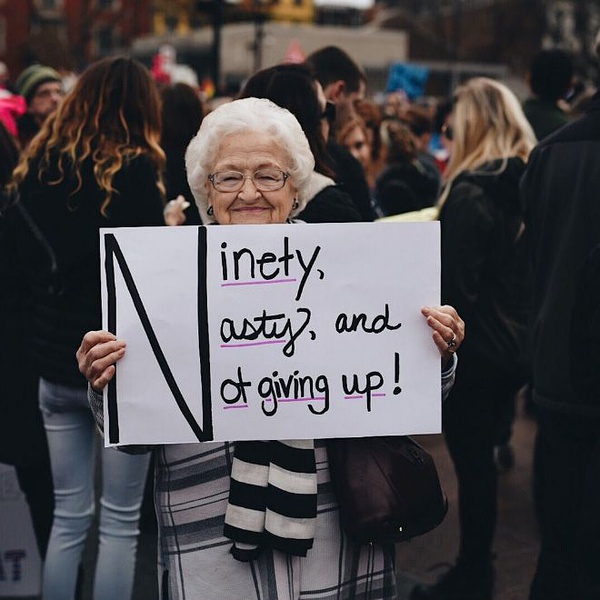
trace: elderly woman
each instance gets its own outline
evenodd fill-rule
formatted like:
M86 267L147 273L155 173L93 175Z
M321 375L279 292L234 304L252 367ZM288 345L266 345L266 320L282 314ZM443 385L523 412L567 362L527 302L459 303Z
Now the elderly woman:
M354 544L340 531L337 504L331 490L325 443L317 441L313 452L312 443L295 442L293 450L312 456L317 475L316 505L311 508L314 519L305 519L303 544L296 544L290 532L290 523L297 523L298 519L285 519L275 530L266 523L264 535L236 519L236 513L228 510L229 493L238 488L239 481L230 477L241 452L245 459L252 451L251 442L183 444L156 447L156 501L159 529L163 590L170 600L199 597L205 600L237 600L242 599L290 600L302 597L347 599L354 598L396 598L393 547ZM199 131L187 150L186 162L191 187L203 219L220 224L264 224L289 222L305 206L314 160L299 123L291 113L264 99L248 98L220 106L204 119ZM101 422L101 391L115 374L115 363L125 354L125 342L106 332L88 332L78 352L80 368L90 383L90 401ZM462 342L464 325L452 307L422 309L448 371L442 375L445 386L451 385L454 361L447 339ZM290 451L291 444L280 443L278 453Z

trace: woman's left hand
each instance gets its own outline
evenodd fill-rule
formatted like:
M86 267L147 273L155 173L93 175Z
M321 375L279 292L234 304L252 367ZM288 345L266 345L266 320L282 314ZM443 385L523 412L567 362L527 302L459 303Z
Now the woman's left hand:
M444 369L448 364L453 354L457 351L464 338L465 332L465 326L464 322L453 307L448 305L436 307L423 307L421 310L422 314L427 318L427 323L433 330L432 338L438 349L442 358L442 362Z

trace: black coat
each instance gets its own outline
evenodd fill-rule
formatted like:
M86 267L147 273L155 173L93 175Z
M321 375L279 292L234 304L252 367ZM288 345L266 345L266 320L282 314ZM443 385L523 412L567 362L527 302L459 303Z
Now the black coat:
M516 386L524 380L527 363L527 332L530 302L528 291L529 275L523 232L523 213L519 197L519 182L525 166L519 158L509 159L503 170L501 160L489 163L473 172L464 172L453 182L450 193L441 211L442 303L453 305L466 323L465 339L460 350L460 374L462 382L489 383L496 381Z
M103 227L163 225L163 200L156 183L156 172L147 157L141 156L128 163L116 174L113 183L116 190L106 218L99 212L104 196L95 182L91 162L84 166L82 187L70 196L76 184L69 179L58 185L41 184L35 166L20 187L20 200L2 213L2 233L0 237L0 311L1 319L0 382L0 461L18 464L34 462L45 444L37 402L37 382L39 375L50 381L67 385L84 387L88 384L78 370L75 353L85 332L101 328L99 228Z
M340 185L341 189L349 195L356 209L361 216L361 220L369 222L374 220L376 215L373 209L368 184L362 166L350 152L344 147L330 141L327 145L327 150L333 161L332 167L335 172L335 180Z
M309 202L305 209L298 215L298 219L310 223L360 222L363 220L360 214L357 210L348 194L339 187L331 185L326 187L317 193Z
M162 147L166 155L166 171L165 175L167 200L174 200L178 195L182 195L190 204L184 212L186 217L184 225L198 225L202 224L195 200L188 183L185 165L185 153L186 147L181 148L176 146L170 147Z
M32 335L31 328L31 298L22 284L22 279L13 262L9 260L6 250L6 219L0 214L0 462L27 467L44 461L48 452L41 414L38 408L38 371L32 359L31 346Z
M562 128L541 142L532 153L521 187L523 200L526 204L526 221L531 240L534 273L533 286L533 307L534 313L532 357L534 400L549 410L584 416L600 416L600 395L584 393L579 380L582 374L573 368L570 352L573 342L572 323L584 320L590 324L598 318L599 305L593 306L593 313L581 314L583 307L590 311L590 305L579 297L582 282L589 281L590 257L600 241L600 93L592 99L586 115ZM591 345L590 351L599 352L598 345ZM597 358L590 364L598 364Z
M418 160L392 164L386 167L375 180L377 201L386 216L394 215L414 211L433 206L437 200L440 184L439 170L432 171L428 169Z
M20 201L5 213L6 225L5 247L2 254L20 276L30 296L34 353L42 376L50 381L67 385L86 386L85 380L78 370L74 354L84 333L101 326L99 228L164 224L162 198L156 183L156 171L147 158L141 155L125 165L115 176L113 183L116 191L104 217L101 212L104 195L96 183L91 162L84 165L80 189L74 192L77 183L70 177L56 186L40 182L34 165L19 189Z
M600 243L586 260L577 279L576 292L572 314L569 345L569 366L572 386L575 394L579 398L585 399L588 405L600 406Z

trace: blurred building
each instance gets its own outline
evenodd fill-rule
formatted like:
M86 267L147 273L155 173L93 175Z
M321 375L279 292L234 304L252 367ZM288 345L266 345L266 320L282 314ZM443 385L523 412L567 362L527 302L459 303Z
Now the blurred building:
M372 73L377 86L383 85L383 74L389 62L407 61L429 68L430 94L444 93L460 80L478 74L504 78L508 72L521 80L534 54L542 47L564 47L577 53L580 72L592 79L597 73L598 65L591 50L595 33L600 25L600 0L0 0L0 60L5 62L13 79L30 62L39 61L61 69L77 69L102 56L131 50L149 64L148 53L157 51L161 44L168 43L177 48L179 60L193 66L200 76L216 73L220 81L230 77L246 77L255 70L287 55L289 47L281 51L281 44L292 45L299 52L310 52L316 43L348 44L349 52ZM331 29L317 32L322 25Z
M410 59L422 62L454 64L465 63L488 65L505 65L512 71L524 71L532 55L539 50L545 26L544 13L541 0L432 0L419 3L411 2L389 2L386 10L381 11L377 18L382 28L404 28L410 35Z
M29 63L37 61L62 70L77 69L100 57L127 49L135 38L152 30L152 0L0 0L0 59L6 63L13 78Z
M410 60L432 69L430 84L432 93L439 93L445 88L452 87L461 80L478 74L505 77L509 74L521 83L534 55L542 48L558 47L572 50L577 55L579 71L588 78L594 78L597 65L592 52L594 36L600 25L600 3L596 0L381 0L374 20L381 28L402 29L408 33L410 41Z
M221 88L234 89L259 68L264 68L286 61L291 53L305 55L327 44L336 45L344 49L366 69L369 79L377 89L385 83L389 66L395 62L408 60L408 37L404 31L382 30L368 26L356 27L320 26L304 23L287 23L276 21L267 21L258 28L255 22L225 23L220 34ZM200 79L211 76L211 60L213 33L210 28L205 27L182 36L170 32L160 35L150 35L141 37L134 42L131 50L133 55L148 65L161 46L169 45L174 48L178 62L187 64L196 70ZM260 64L256 54L257 42L260 42ZM261 37L257 39L257 31Z
M406 58L407 41L403 32L385 32L382 38L369 27L364 27L376 0L154 0L154 33L136 40L132 47L132 54L147 64L164 44L174 48L178 61L193 67L201 80L209 78L216 82L219 90L235 89L239 83L259 69L288 59L292 56L302 56L327 43L339 45L356 54L359 62L366 66L375 62L378 67L390 60L402 60ZM315 22L329 28L324 30L315 26Z
M357 26L369 20L370 10L375 6L375 0L154 0L154 33L161 35L170 32L186 35L191 30L210 24L212 13L218 10L222 12L227 22L234 22L252 20L258 15L267 20L295 23L319 23L329 25Z
M314 0L315 4L315 22L319 24L328 25L359 26L371 22L375 5L375 0Z
M262 2L259 0L243 0L242 4L250 11L258 9L264 11L272 20L299 23L312 23L315 18L315 5L313 0L271 0L267 2Z

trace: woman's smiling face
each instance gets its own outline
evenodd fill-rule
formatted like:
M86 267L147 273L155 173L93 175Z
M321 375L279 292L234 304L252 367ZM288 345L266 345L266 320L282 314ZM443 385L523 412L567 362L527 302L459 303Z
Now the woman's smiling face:
M209 192L208 197L209 205L213 207L215 220L220 224L254 224L285 223L290 214L297 191L291 179L285 180L281 188L273 191L258 191L252 179L253 174L260 169L277 170L287 174L290 166L290 160L286 151L282 148L267 134L256 132L229 134L221 142L211 174L233 171L242 173L245 177L240 190L233 192L217 191L211 182L207 182Z

